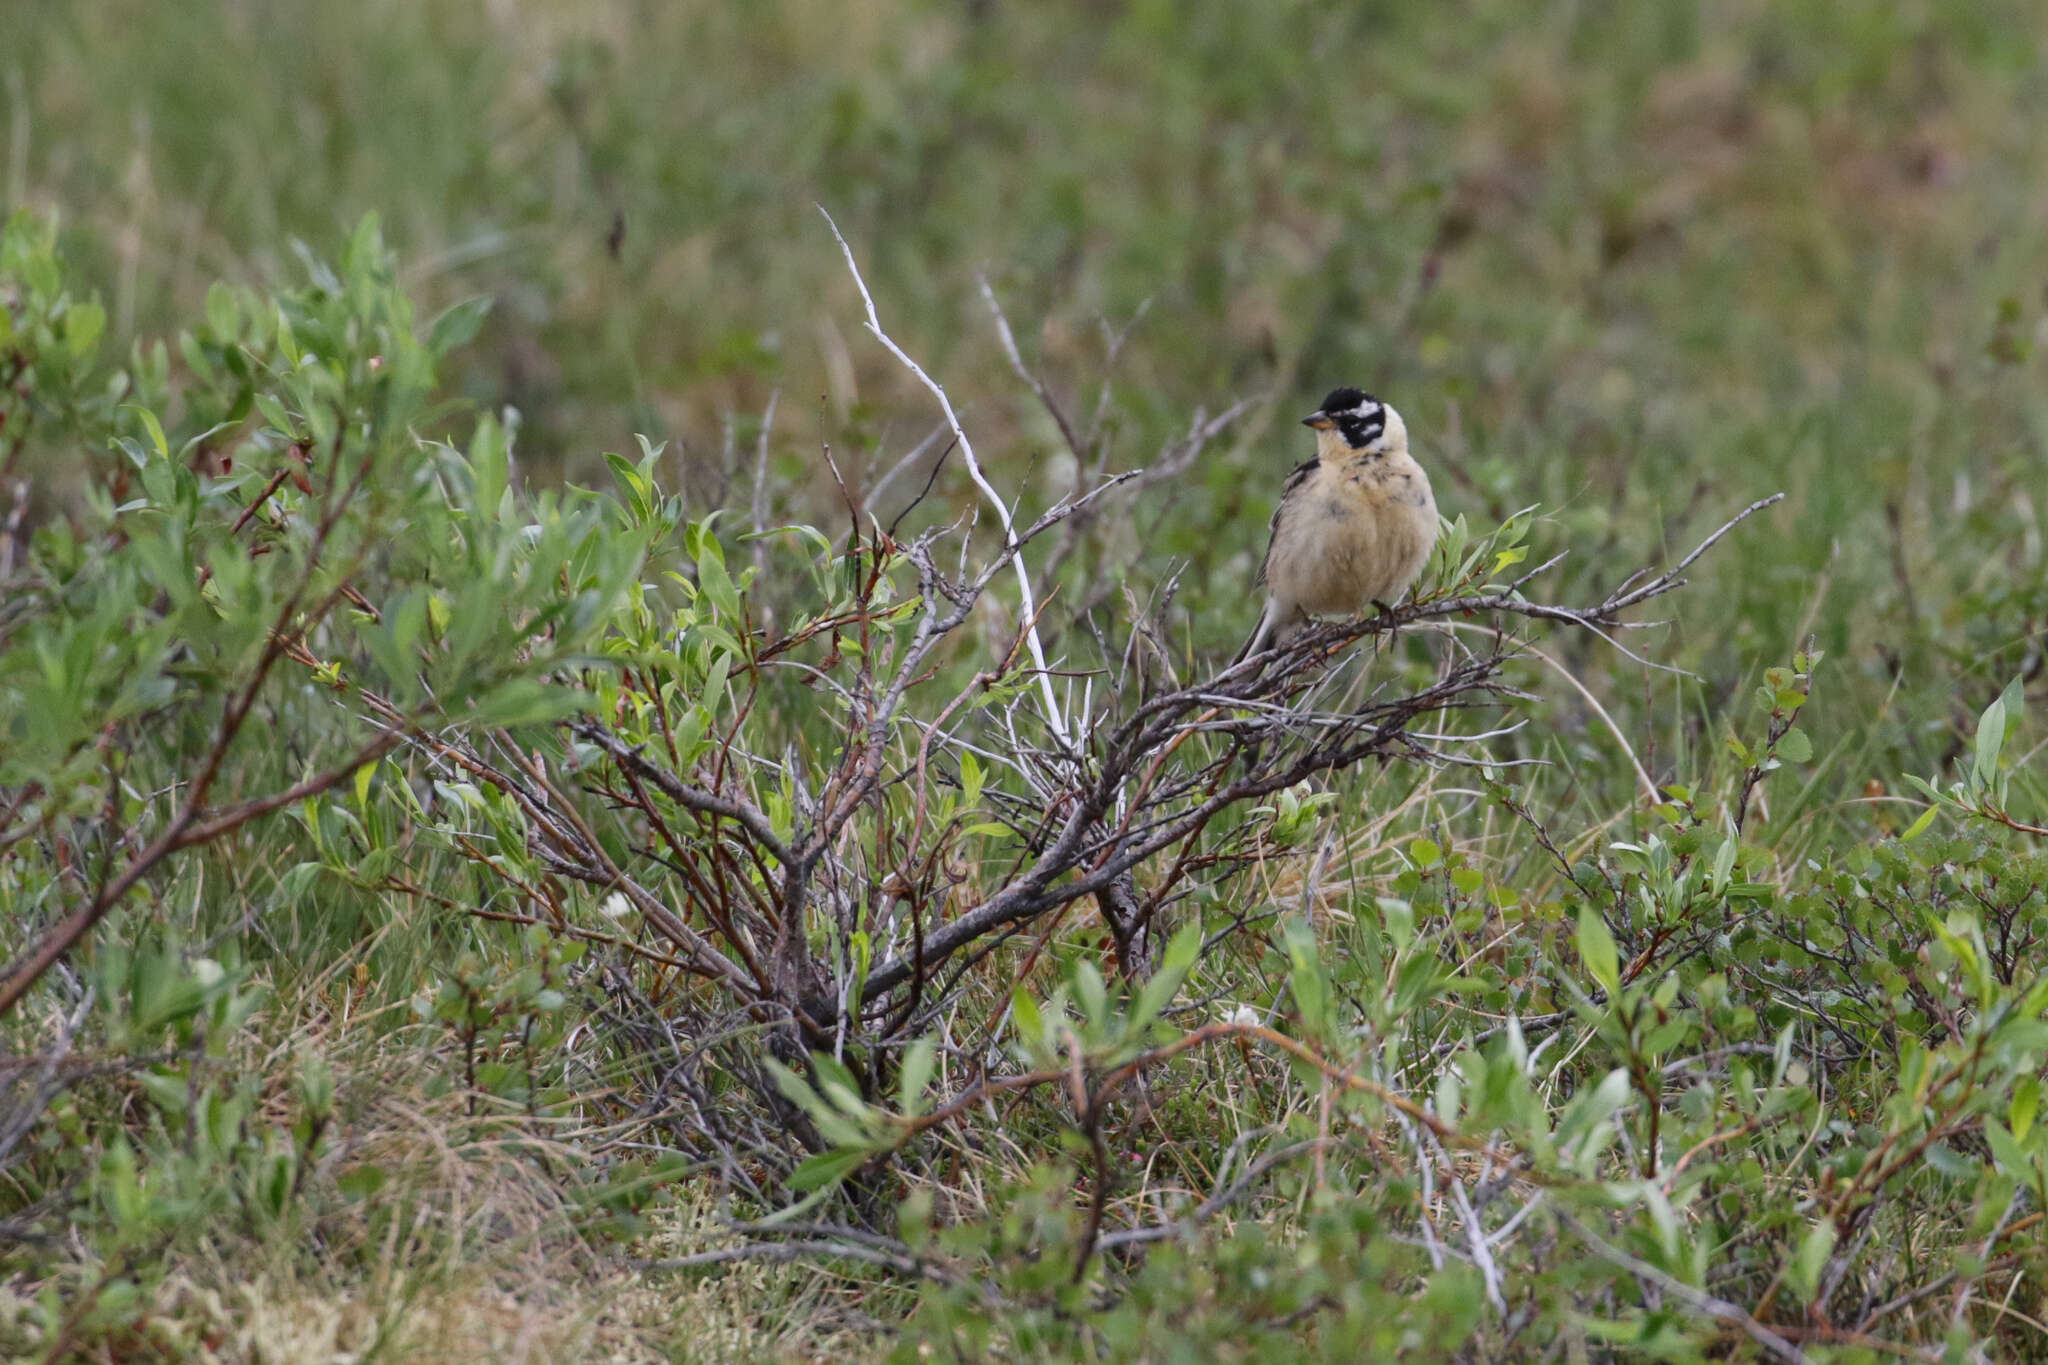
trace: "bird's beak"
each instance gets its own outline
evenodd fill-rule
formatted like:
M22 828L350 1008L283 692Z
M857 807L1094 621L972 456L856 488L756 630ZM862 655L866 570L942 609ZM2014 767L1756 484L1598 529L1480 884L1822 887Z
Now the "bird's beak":
M1327 430L1332 428L1335 424L1331 418L1325 413L1319 411L1302 419L1302 424L1317 430Z

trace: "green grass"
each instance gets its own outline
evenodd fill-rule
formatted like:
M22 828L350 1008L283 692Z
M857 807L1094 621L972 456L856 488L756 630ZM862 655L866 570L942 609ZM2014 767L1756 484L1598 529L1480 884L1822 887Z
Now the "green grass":
M1248 583L1282 474L1307 451L1293 419L1337 383L1360 383L1402 408L1445 512L1484 530L1533 505L1532 559L1570 551L1540 595L1587 601L1637 566L1668 561L1757 497L1788 494L1704 560L1630 648L1684 673L1645 668L1585 634L1531 633L1554 663L1517 665L1537 699L1499 757L1542 759L1517 791L1577 859L1649 829L1638 773L1700 792L1711 835L1761 725L1752 690L1810 640L1825 656L1801 721L1812 752L1767 784L1755 879L1800 897L1917 817L1909 776L1961 777L1985 706L2048 649L2048 216L2048 10L2028 0L1873 5L1853 0L1407 4L1010 4L827 0L166 5L114 0L24 6L0 54L0 207L55 214L75 285L106 303L110 359L197 325L216 279L263 291L306 278L295 244L332 259L364 212L378 214L423 318L477 293L495 302L476 340L447 358L419 430L467 436L470 411L518 410L520 467L537 485L608 483L602 453L668 440L659 475L693 520L722 505L748 525L757 439L767 454L766 512L844 538L846 516L825 455L863 488L933 428L932 402L872 338L820 204L847 234L890 333L948 387L997 486L1035 512L1076 487L1076 460L1003 356L978 280L998 293L1031 368L1083 419L1107 384L1107 468L1145 465L1202 410L1254 402L1186 474L1118 506L1063 568L1046 625L1107 580L1145 597L1178 573L1164 644L1181 661L1226 658L1254 619ZM330 879L280 894L312 836L288 813L169 870L104 936L211 944L263 990L234 1066L280 1114L302 1056L329 1049L363 1142L446 1133L384 1163L441 1225L408 1242L375 1199L322 1206L338 1254L313 1275L236 1231L182 1241L156 1294L174 1358L237 1311L206 1299L261 1264L314 1325L346 1317L388 1355L688 1353L700 1321L724 1323L732 1354L884 1352L916 1295L854 1271L771 1265L735 1278L639 1280L583 1219L552 1207L550 1156L526 1130L472 1124L450 1035L408 1004L463 969L525 951L496 927ZM1528 833L1454 776L1395 769L1338 787L1343 896L1329 960L1371 959L1376 897L1409 898L1402 851L1434 838L1522 897L1531 955L1570 948L1572 892ZM1066 1123L1047 1105L986 1165L913 1182L958 1206L992 1266L1061 1218L1068 1189L1023 1197ZM39 521L68 515L115 461L48 422L21 455ZM1315 1117L1281 1071L1246 1064L1225 1082L1179 1078L1241 1128ZM564 1030L561 1084L628 1091L645 1079L586 1034ZM690 1188L638 1226L643 1257L698 1250L706 1208ZM445 848L404 844L414 881L456 901L501 895ZM16 1279L5 1335L40 1287L76 1304L108 1264L95 1253ZM1273 1238L1342 1261L1321 1188L1270 1219ZM791 688L762 720L775 744L822 745L812 695ZM1216 966L1202 991L1252 999L1276 970L1255 944ZM84 1095L66 1140L96 1145L137 1099ZM176 433L201 422L203 387L174 359L161 412ZM792 619L809 605L788 546L755 601ZM295 779L310 758L286 744L247 769L250 790ZM1521 956L1487 982L1519 1010L1544 989ZM955 461L935 484L935 517L972 510L976 493ZM2038 718L2007 751L2020 792L2038 794ZM1308 871L1276 866L1256 896L1309 905ZM1884 1235L1970 1223L1970 1210L1933 1201ZM8 882L11 952L49 910ZM449 1234L470 1191L503 1216L482 1238ZM1067 1339L1039 1320L1001 1343L1055 1357ZM318 709L295 694L264 719L289 740ZM169 771L211 722L150 739ZM938 1341L973 1313L932 1299L920 1321ZM922 481L922 463L869 510L887 524ZM2017 1352L2044 1339L2003 1318L1977 1324ZM563 1148L606 1151L601 1103ZM1258 1260L1240 1247L1207 1246L1208 1275ZM1161 1271L1132 1292L1181 1314ZM2037 1259L2025 1261L2018 1310L2040 1307ZM1203 1297L1229 1339L1236 1290ZM1062 970L1092 953L1078 933L1051 953ZM313 1350L237 1337L232 1356ZM577 1293L545 1286L557 1257L575 1266ZM1433 647L1415 639L1402 658L1421 677ZM995 985L962 1009L999 1014Z
M776 503L824 516L823 441L859 468L922 436L919 396L871 341L813 202L832 208L864 259L889 326L944 376L1006 484L1042 497L1067 483L1048 429L1002 364L973 277L986 268L1056 390L1083 404L1102 371L1098 319L1120 327L1151 300L1122 357L1114 464L1141 464L1196 406L1271 394L1237 442L1162 499L1141 572L1156 580L1181 555L1209 596L1226 593L1256 549L1295 408L1339 381L1362 381L1402 406L1436 467L1446 509L1482 517L1541 502L1580 585L1680 541L1757 494L1790 491L1759 548L1705 570L1676 661L1706 667L1717 696L1806 624L1857 679L1849 726L1885 696L1881 647L1912 669L1887 758L1924 763L1937 649L1970 652L1973 688L1987 698L2010 662L1967 640L1982 560L1947 548L2020 539L2014 498L2041 470L2038 357L1997 361L1999 338L2028 348L2041 317L2043 97L2028 62L2044 27L2034 6L1703 5L1445 9L1135 5L1099 16L913 3L862 10L785 0L764 6L363 6L335 12L222 5L167 19L148 6L45 6L17 29L5 183L19 201L57 208L112 306L117 340L156 334L193 312L212 279L289 279L293 236L324 250L362 211L379 211L427 304L488 291L500 304L455 386L476 403L520 407L531 464L581 478L638 432L680 442L679 478L698 501L727 494L721 433L736 422L743 447L776 388ZM1215 649L1239 624L1204 614L1194 644ZM2039 575L2039 555L2007 550L2009 578Z

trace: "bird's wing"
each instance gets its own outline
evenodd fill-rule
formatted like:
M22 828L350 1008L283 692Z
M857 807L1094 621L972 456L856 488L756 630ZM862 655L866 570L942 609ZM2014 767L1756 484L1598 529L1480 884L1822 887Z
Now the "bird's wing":
M1266 581L1273 543L1289 502L1297 490L1319 467L1319 459L1312 458L1296 467L1285 481L1281 498L1276 506L1269 523L1269 543L1254 583L1262 586Z

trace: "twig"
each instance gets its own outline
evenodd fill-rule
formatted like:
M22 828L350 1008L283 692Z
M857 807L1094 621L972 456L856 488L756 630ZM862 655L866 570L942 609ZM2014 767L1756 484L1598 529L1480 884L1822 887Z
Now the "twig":
M1665 1293L1685 1303L1696 1311L1716 1320L1738 1328L1777 1359L1796 1365L1807 1365L1811 1358L1796 1345L1737 1306L1693 1287L1607 1242L1568 1214L1558 1209L1554 1215L1590 1248L1604 1259L1655 1285Z
M779 388L771 392L763 416L758 438L750 509L752 528L755 539L752 549L752 557L757 573L765 569L767 545L762 537L767 528L767 488L770 439L779 399Z
M1046 723L1063 747L1071 747L1070 733L1048 674L1049 666L1035 624L1037 614L1036 597L1021 551L1010 509L988 480L944 389L883 330L875 305L851 249L828 211L820 204L819 209L840 247L867 310L866 328L885 346L938 401L957 442L968 474L993 509L1003 531L1020 592L1021 617L1033 623L1026 631L1027 646L1037 669Z
M1007 317L998 302L985 274L976 274L979 290L994 319L1002 349L1015 375L1032 390L1058 427L1069 450L1084 465L1089 457L1090 451L1074 429L1065 412L1052 396L1048 388L1024 363Z

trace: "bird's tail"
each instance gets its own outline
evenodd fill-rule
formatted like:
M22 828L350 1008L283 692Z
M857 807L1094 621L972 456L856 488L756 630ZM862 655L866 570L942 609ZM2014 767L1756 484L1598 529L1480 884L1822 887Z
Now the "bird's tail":
M1262 612L1258 625L1254 631L1230 662L1229 669L1234 669L1241 665L1246 659L1263 648L1272 631L1273 613L1270 602Z
M1268 599L1257 627L1245 644L1233 658L1229 667L1235 669L1251 656L1265 649L1283 642L1304 617L1297 609L1284 609L1278 601Z

